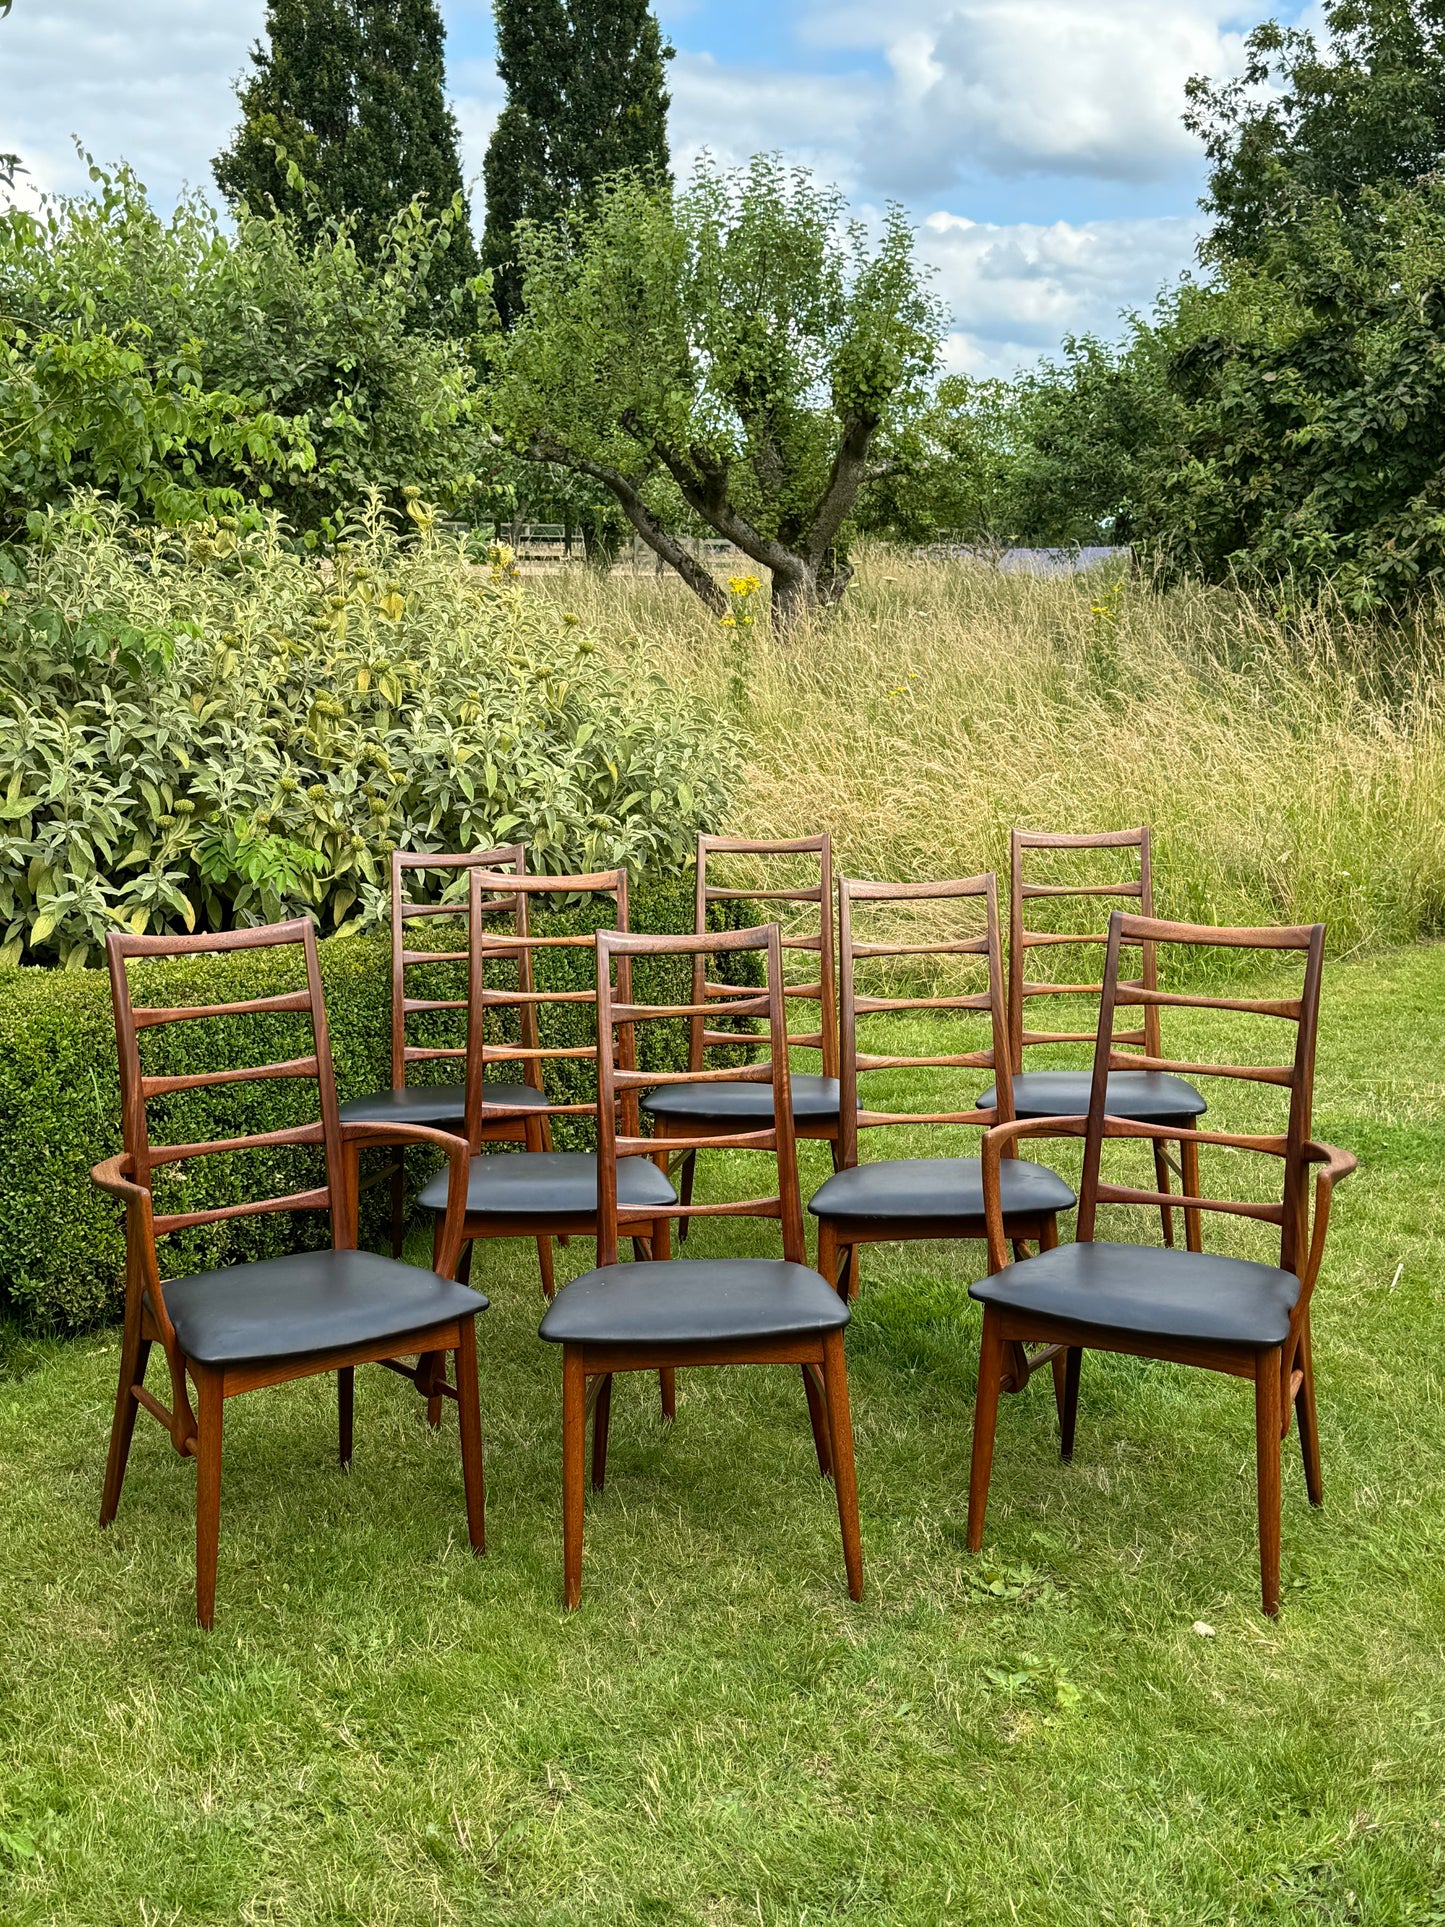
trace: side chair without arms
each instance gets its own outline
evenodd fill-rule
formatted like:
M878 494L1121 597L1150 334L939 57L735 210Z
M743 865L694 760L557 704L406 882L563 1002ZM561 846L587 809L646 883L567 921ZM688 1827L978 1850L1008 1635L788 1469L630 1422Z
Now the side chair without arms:
M1297 1415L1309 1500L1323 1502L1311 1349L1310 1302L1324 1252L1333 1188L1356 1167L1353 1155L1310 1140L1312 1095L1324 928L1228 929L1176 924L1115 911L1109 927L1097 1048L1087 1118L1001 1123L984 1138L991 1276L970 1288L985 1310L969 1492L968 1543L973 1552L981 1548L999 1395L1017 1385L1016 1359L1027 1342L1058 1349L1066 1357L1062 1457L1072 1457L1082 1352L1093 1349L1193 1365L1254 1381L1261 1586L1264 1612L1273 1616L1278 1607L1281 1509L1281 1443ZM1283 1180L1279 1203L1190 1196L1190 1209L1234 1215L1280 1227L1278 1266L1187 1249L1147 1247L1095 1240L1099 1204L1159 1205L1164 1193L1105 1182L1100 1173L1103 1139L1176 1137L1180 1127L1108 1115L1110 1072L1132 1059L1117 1048L1112 1022L1118 1005L1168 1005L1256 1015L1294 1025L1294 1048L1288 1065L1252 1067L1145 1059L1145 1068L1170 1074L1247 1080L1289 1091L1288 1123L1277 1135L1193 1130L1187 1142L1278 1158ZM1018 1137L1066 1132L1085 1137L1077 1242L1009 1265L998 1178ZM1141 943L1265 950L1304 956L1303 984L1297 997L1257 999L1171 994L1119 979L1121 947ZM1317 1171L1312 1224L1308 1193L1310 1168Z
M426 1398L450 1396L458 1402L468 1530L474 1551L484 1548L483 1465L474 1326L487 1299L456 1280L468 1161L466 1141L421 1124L343 1123L339 1115L313 924L306 918L267 927L196 937L109 936L107 948L119 1058L125 1151L95 1168L94 1182L126 1204L126 1299L119 1381L100 1516L105 1527L117 1512L137 1412L142 1406L163 1424L177 1452L197 1462L196 1613L203 1628L213 1624L218 1553L223 1411L227 1400L245 1391L325 1372L337 1375L340 1462L351 1463L354 1367L373 1361L411 1378ZM346 1152L378 1141L383 1128L402 1142L443 1150L448 1156L450 1205L433 1272L357 1249L357 1203ZM301 1013L310 1018L311 1050L287 1061L211 1072L148 1076L142 1065L138 1033L178 1022L251 1013ZM272 1131L193 1143L152 1143L147 1106L188 1090L268 1078L305 1079L316 1084L320 1119ZM137 960L207 952L233 953L290 946L304 965L303 989L213 1006L140 1004L127 965ZM157 1210L154 1177L199 1156L284 1146L317 1146L323 1154L325 1183L308 1191L196 1210ZM156 1240L187 1228L270 1211L329 1211L333 1247L219 1268L163 1283ZM157 1342L165 1353L170 1375L170 1408L144 1386L149 1353ZM439 1361L455 1353L455 1385L442 1382ZM424 1370L402 1363L405 1354L422 1357Z
M1145 826L1125 831L1062 835L1015 829L1010 838L1009 980L1008 999L1009 1046L1015 1115L1021 1119L1083 1115L1088 1109L1091 1074L1089 1069L1026 1071L1025 1052L1039 1046L1095 1043L1095 1031L1037 1030L1028 1023L1028 1007L1036 998L1097 998L1102 988L1098 982L1055 982L1055 970L1036 982L1026 977L1028 951L1056 955L1059 948L1107 943L1106 931L1031 930L1025 923L1026 904L1083 897L1131 899L1143 918L1153 918L1151 831ZM1154 1139L1155 1176L1161 1193L1169 1191L1170 1143L1179 1143L1178 1170L1183 1191L1198 1192L1197 1148L1187 1134L1207 1108L1204 1097L1183 1078L1142 1068L1128 1056L1110 1076L1110 1113L1154 1125L1174 1123L1182 1129ZM1138 876L1118 882L1086 883L1029 882L1023 873L1028 852L1138 851ZM1162 1055L1158 1006L1146 1003L1137 1032L1114 1039L1116 1047L1140 1050L1156 1059ZM1156 960L1151 944L1141 946L1141 978L1146 990L1157 986ZM1184 1212L1187 1247L1201 1249L1201 1222L1197 1211ZM1166 1201L1160 1208L1165 1245L1173 1244L1173 1209ZM980 1109L993 1108L993 1089L979 1096Z
M790 1047L819 1052L822 1074L793 1074L791 1090L795 1137L826 1140L832 1146L834 1167L838 1168L839 1088L831 837L826 834L793 840L756 840L699 835L696 864L695 935L706 934L709 907L725 901L770 901L819 906L818 934L790 933L782 937L783 949L818 956L817 980L785 985L784 998L818 1003L817 1030L790 1036ZM641 1107L651 1119L655 1145L698 1134L722 1139L764 1127L771 1117L772 1094L768 1083L703 1076L707 1050L746 1041L709 1023L709 1002L731 996L735 986L707 981L705 952L696 954L693 965L693 1014L689 1019L689 1063L693 1078L649 1093ZM819 884L754 890L717 886L707 882L710 859L729 855L817 857ZM682 1203L691 1203L697 1152L672 1145L681 1155L679 1186ZM687 1237L688 1221L685 1217L678 1228L680 1241ZM662 1151L658 1162L667 1169L669 1152Z
M612 1379L617 1373L657 1369L671 1378L677 1367L789 1363L801 1366L820 1474L834 1478L850 1596L861 1597L862 1560L843 1338L848 1304L807 1264L792 1119L781 935L776 924L753 930L683 936L598 935L599 1050L598 1268L560 1290L541 1323L540 1336L563 1350L563 1487L565 1600L570 1609L581 1599L586 1420L593 1424L592 1486L604 1487ZM748 1131L677 1133L678 1149L755 1149L773 1154L778 1191L765 1197L703 1205L672 1203L666 1217L766 1217L780 1220L782 1259L668 1259L619 1264L619 1235L650 1224L649 1208L628 1202L619 1175L652 1145L640 1132L639 1091L678 1085L699 1073L637 1072L633 1034L641 1023L709 1012L767 1020L769 1061L740 1071L703 1071L703 1078L737 1078L768 1087L773 1101L764 1120ZM695 999L692 1006L638 1004L631 1001L630 966L633 958L680 955L709 960L750 951L766 955L765 988L732 987L727 998Z
M468 919L468 901L443 897L439 902L414 902L405 893L408 875L466 878L472 868L525 873L525 848L515 844L467 854L421 854L393 851L390 866L391 952L391 1086L348 1100L340 1106L342 1122L422 1124L460 1135L465 1129L465 1082L411 1084L407 1077L412 1066L465 1059L465 1047L409 1044L407 1020L423 1014L466 1010L466 999L408 995L407 972L467 962L468 951L407 948L405 924L429 918ZM537 1071L528 1064L522 1082L510 1083L493 1094L512 1108L510 1114L489 1127L490 1141L524 1142L531 1149L550 1149L550 1137L545 1117L536 1114L546 1102ZM405 1234L405 1148L398 1142L389 1171L392 1256L401 1257ZM353 1161L360 1159L357 1147L347 1147Z
M889 1158L859 1163L859 1131L886 1126L989 1126L1012 1113L996 883L992 873L964 879L902 884L839 879L841 1022L841 1169L823 1183L808 1204L819 1225L819 1271L852 1297L858 1290L859 1248L867 1242L985 1238L982 1166L978 1157ZM996 1074L997 1109L901 1112L862 1108L859 1078L889 1071L988 1069ZM1049 1167L1017 1158L1005 1161L1000 1178L1006 1234L1018 1249L1027 1239L1047 1248L1057 1243L1057 1215L1074 1207L1074 1191ZM895 1020L913 1013L986 1020L990 1033L987 1047L946 1054L887 1055L859 1050L859 1026L879 1017ZM864 995L858 988L858 968L916 958L915 970L966 958L982 959L987 976L983 990L892 996ZM983 933L953 918L954 934L947 937L910 932L908 940L863 940L854 933L857 913L881 910L897 917L923 905L983 913Z
M626 870L563 876L511 876L474 869L470 875L469 1006L465 1130L473 1152L462 1233L468 1274L473 1241L498 1238L533 1238L541 1255L541 1287L549 1301L555 1292L551 1237L596 1236L597 1158L593 1151L554 1152L530 1144L522 1152L478 1155L489 1134L519 1116L490 1074L521 1062L542 1082L541 1067L550 1062L582 1060L594 1068L598 1057L595 1034L582 1044L541 1044L538 1017L546 1008L586 1007L595 1019L596 994L590 957L586 989L536 989L533 958L536 951L595 950L596 933L532 934L528 904L580 893L610 900L618 929L628 928L628 899ZM671 1183L649 1158L633 1156L622 1165L618 1178L627 1203L661 1208L677 1202ZM549 1102L544 1091L541 1107L528 1103L525 1118L596 1117L596 1101ZM421 1190L420 1205L436 1213L437 1237L442 1238L448 1204L447 1174L440 1174ZM479 912L486 896L507 894L514 926L508 931L489 929ZM508 1014L518 1017L524 1040L519 1044L490 1034ZM666 1256L670 1221L661 1216L643 1236L657 1240L658 1255ZM669 1417L676 1407L671 1377L662 1383L663 1410ZM509 974L507 984L495 981L499 969Z

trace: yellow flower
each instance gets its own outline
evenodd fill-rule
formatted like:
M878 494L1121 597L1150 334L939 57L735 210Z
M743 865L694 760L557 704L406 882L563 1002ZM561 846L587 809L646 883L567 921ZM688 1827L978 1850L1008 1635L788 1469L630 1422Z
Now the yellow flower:
M730 614L726 614L719 618L720 626L732 627L736 627L736 620L734 616Z
M729 577L728 587L735 596L745 597L757 591L761 587L759 578L751 575Z

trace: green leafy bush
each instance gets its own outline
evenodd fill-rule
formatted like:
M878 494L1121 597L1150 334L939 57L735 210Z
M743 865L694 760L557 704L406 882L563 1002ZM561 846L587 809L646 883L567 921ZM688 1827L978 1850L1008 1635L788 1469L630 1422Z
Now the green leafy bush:
M0 1303L30 1328L75 1330L115 1314L124 1270L123 1220L112 1202L90 1184L89 1168L121 1147L120 1104L108 980L104 972L0 968L0 1158L7 1177L0 1191ZM319 950L338 1086L343 1101L390 1082L390 956L388 943L375 936L326 939ZM190 1142L281 1128L316 1116L314 1086L294 1080L269 1080L193 1090L151 1106L151 1132L156 1142ZM175 1074L273 1061L308 1050L306 1021L287 1013L161 1026L142 1036L144 1063L154 1074ZM247 999L301 986L295 955L255 952L185 958L142 968L146 1001L199 1004ZM169 1200L197 1210L246 1197L274 1195L320 1181L314 1153L285 1149L199 1159L157 1176ZM164 1241L166 1276L267 1256L327 1241L328 1227L320 1213L255 1217L195 1228ZM638 930L687 932L693 925L691 878L643 885L633 892L631 923ZM578 988L596 981L590 949L541 950L535 962L539 987ZM634 978L640 996L678 1003L689 993L687 962L665 958L641 963ZM643 1064L658 1069L686 1068L685 1024L642 1026ZM595 1094L595 1078L588 1060L553 1060L546 1069L548 1093L557 1102L587 1101ZM605 899L535 912L534 927L550 934L594 928L605 919ZM591 1041L586 1006L544 1007L544 1043ZM363 1193L363 1242L382 1243L386 1193L384 1187ZM587 1128L564 1118L553 1126L558 1149L587 1142ZM715 908L717 927L744 927L752 918L747 905ZM459 1043L461 1018L444 1016L424 1041ZM427 1160L413 1156L408 1171L414 1187L427 1175ZM434 1072L439 1082L458 1074L445 1061ZM456 994L460 968L439 994ZM438 946L457 935L431 929Z
M575 623L552 613L512 576L474 567L414 498L405 540L377 502L326 561L297 555L272 524L251 534L211 521L162 532L94 500L51 522L0 609L0 961L92 962L107 930L223 929L310 910L330 929L360 927L386 913L386 859L393 847L446 851L524 840L535 868L678 871L723 807L728 753L714 726L654 676L607 665Z
M372 487L400 506L402 488L415 485L450 511L469 504L490 454L468 345L453 337L475 309L459 206L430 214L413 202L360 249L352 222L239 211L232 226L198 195L184 196L170 216L157 214L131 170L90 168L95 192L0 210L0 541L22 538L30 518L88 486L168 524L268 500L300 531L337 521ZM424 317L450 261L460 286L444 329Z

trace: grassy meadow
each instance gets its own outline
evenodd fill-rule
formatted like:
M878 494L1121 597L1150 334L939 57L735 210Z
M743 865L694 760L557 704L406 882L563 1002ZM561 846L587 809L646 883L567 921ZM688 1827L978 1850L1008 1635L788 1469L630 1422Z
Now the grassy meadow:
M479 1330L489 1500L487 1557L467 1555L454 1413L430 1436L409 1385L378 1370L358 1373L355 1468L338 1471L332 1386L316 1380L248 1396L228 1409L217 1629L193 1624L193 1473L142 1415L116 1527L95 1529L119 1335L52 1342L0 1327L0 1920L8 1927L290 1923L294 1927L798 1927L825 1922L1044 1927L1422 1927L1445 1920L1445 1376L1440 1365L1445 1127L1445 945L1425 941L1445 900L1445 725L1427 681L1428 634L1362 678L1347 629L1286 634L1219 600L1016 580L872 555L841 618L781 650L712 624L666 582L554 578L538 590L729 719L742 762L735 827L758 835L832 827L844 869L935 877L997 865L1013 821L1058 828L1154 822L1164 908L1218 919L1331 917L1314 1130L1360 1155L1361 1172L1341 1190L1314 1313L1326 1505L1307 1506L1296 1436L1285 1441L1284 1607L1274 1623L1258 1610L1252 1392L1242 1383L1121 1358L1086 1357L1075 1460L1061 1466L1048 1374L1002 1406L984 1557L963 1549L982 1249L940 1244L869 1248L848 1346L864 1535L865 1598L848 1602L831 1489L818 1479L798 1374L786 1368L680 1374L678 1422L662 1426L653 1380L623 1381L614 1400L607 1493L588 1502L582 1609L561 1611L560 1359L535 1337L542 1304L531 1245L480 1246L475 1279L493 1300ZM698 1255L774 1251L769 1226L700 1220ZM700 1198L758 1189L747 1154L706 1155ZM1215 1017L1166 1012L1170 1049L1206 1057L1220 1041ZM1207 1243L1258 1256L1257 1228L1210 1221ZM1216 1116L1250 1128L1267 1121L1243 1090L1216 1099ZM869 1155L939 1152L938 1133L895 1132ZM825 1146L799 1147L806 1195L828 1172ZM557 1254L563 1278L592 1263L586 1241ZM1158 1237L1157 1217L1129 1213L1127 1236Z
M918 879L969 874L1006 865L1008 829L1079 830L1153 824L1159 911L1209 922L1329 921L1336 955L1433 933L1445 923L1445 626L1432 616L1415 632L1382 637L1323 611L1284 628L1249 604L1207 589L1165 594L1107 573L1044 581L867 548L841 610L781 647L763 627L725 629L672 577L539 576L536 590L580 618L605 646L696 695L724 721L743 758L731 828L755 837L833 831L838 868L851 875Z

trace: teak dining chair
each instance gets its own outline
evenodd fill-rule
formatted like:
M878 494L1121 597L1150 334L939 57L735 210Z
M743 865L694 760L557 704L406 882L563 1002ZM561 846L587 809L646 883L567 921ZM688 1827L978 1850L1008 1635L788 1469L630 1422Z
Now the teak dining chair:
M818 956L817 980L785 985L784 998L818 1004L817 1030L790 1035L790 1048L819 1052L822 1074L794 1073L791 1085L795 1137L827 1140L833 1147L834 1168L838 1165L839 1101L831 836L825 834L793 840L755 840L699 835L696 862L695 935L706 934L709 907L718 902L763 900L819 906L818 934L790 933L782 937L783 949ZM642 1102L658 1145L700 1134L720 1139L761 1127L771 1118L772 1096L770 1086L743 1078L702 1076L709 1048L739 1045L738 1033L721 1031L710 1023L709 1003L732 995L735 986L707 981L705 952L694 957L692 1005L695 1013L689 1019L689 1080L650 1093ZM817 857L819 884L753 890L709 884L709 860L730 855ZM683 1153L679 1175L681 1202L691 1203L697 1153L672 1144ZM688 1219L682 1219L679 1237L687 1237Z
M347 1100L341 1107L342 1122L422 1124L460 1134L465 1128L465 1082L410 1084L408 1076L411 1066L465 1060L465 1047L409 1044L407 1020L422 1014L466 1010L466 999L407 995L407 971L468 961L468 952L407 947L405 923L429 918L468 919L469 903L443 897L439 902L414 902L404 893L408 876L465 874L474 869L525 872L525 848L515 844L467 854L422 854L394 851L390 865L391 949L391 1086ZM551 1148L546 1118L534 1115L546 1102L535 1067L528 1064L522 1082L508 1084L492 1094L512 1107L512 1114L489 1127L489 1141L523 1142L533 1149ZM405 1148L397 1143L389 1171L392 1255L400 1259L405 1239ZM359 1162L359 1150L353 1145L347 1150L353 1165Z
M599 1491L604 1483L613 1375L623 1372L703 1366L790 1363L801 1366L820 1473L834 1478L850 1596L861 1597L862 1558L843 1342L848 1306L806 1262L790 1098L781 938L777 924L759 929L689 936L598 935L599 1079L597 1194L598 1268L560 1290L542 1321L539 1335L563 1348L563 1488L565 1597L569 1609L580 1602L586 1425L593 1418L592 1485ZM638 1092L695 1079L697 1072L637 1072L633 1036L638 1024L712 1011L734 1017L766 1016L769 1060L737 1072L702 1072L704 1078L738 1077L769 1088L773 1102L764 1122L747 1131L715 1135L705 1125L678 1148L758 1149L774 1154L776 1194L703 1206L672 1202L666 1216L766 1217L780 1220L782 1259L665 1259L619 1264L618 1239L627 1227L646 1228L655 1209L627 1202L619 1177L633 1157L645 1156L653 1141L640 1135ZM731 987L728 996L680 1006L632 1003L629 966L634 958L679 955L712 959L751 950L767 957L764 989Z
M1153 918L1151 830L1146 826L1128 830L1070 835L1014 829L1010 841L1009 984L1008 997L1009 1044L1015 1114L1019 1119L1084 1115L1089 1105L1090 1069L1026 1071L1025 1052L1039 1046L1095 1043L1095 1031L1039 1030L1030 1025L1028 1007L1036 998L1098 998L1102 986L1096 982L1058 982L1056 969L1037 982L1026 977L1029 950L1056 956L1060 948L1106 944L1107 931L1035 930L1025 923L1025 905L1080 897L1133 900L1142 918ZM1206 1109L1205 1098L1184 1079L1138 1067L1142 1061L1125 1056L1110 1077L1110 1113L1152 1124L1177 1123L1186 1134ZM1028 853L1094 851L1138 852L1138 876L1115 882L1067 883L1029 881L1023 871ZM1169 1191L1170 1142L1180 1143L1179 1170L1183 1191L1198 1192L1197 1152L1190 1138L1176 1130L1154 1141L1155 1172L1161 1193ZM1162 1053L1158 1007L1146 1004L1138 1031L1115 1039L1115 1046L1159 1058ZM1147 989L1158 984L1152 944L1141 945L1141 980ZM1187 1247L1201 1249L1201 1226L1198 1212L1184 1212ZM1173 1208L1166 1202L1160 1208L1165 1244L1173 1244ZM993 1108L992 1088L979 1096L980 1109Z
M538 950L595 949L595 933L531 934L528 902L581 894L610 899L618 928L625 930L629 921L626 871L556 876L511 876L473 869L470 878L469 1012L465 1128L473 1152L462 1235L467 1246L477 1239L534 1238L542 1258L542 1290L550 1300L555 1286L550 1240L553 1236L596 1235L597 1160L596 1153L543 1151L530 1145L522 1152L477 1155L490 1130L519 1117L596 1116L596 1100L562 1103L546 1099L520 1113L487 1073L519 1062L539 1072L546 1063L577 1059L595 1067L598 1046L591 1023L586 1043L542 1045L537 1026L541 1010L585 1006L595 1019L596 996L590 958L585 989L537 989L531 960ZM677 1202L671 1183L649 1158L626 1159L619 1178L627 1203L665 1208ZM449 1198L444 1173L423 1188L419 1203L436 1214L440 1237ZM508 931L489 929L479 911L487 896L506 895L513 923ZM508 1013L515 1016L523 1032L520 1044L491 1034ZM652 1233L665 1247L670 1227L662 1216ZM497 983L497 970L508 972L509 982Z
M1114 911L1109 924L1099 1028L1087 1118L999 1123L983 1140L991 1276L970 1289L985 1308L969 1492L968 1543L973 1552L981 1548L1000 1391L1016 1389L1018 1358L1025 1343L1041 1343L1066 1359L1061 1456L1072 1457L1082 1352L1090 1348L1186 1364L1254 1380L1262 1609L1272 1616L1278 1607L1281 1504L1280 1448L1293 1411L1298 1417L1308 1497L1321 1504L1322 1486L1311 1350L1310 1305L1324 1250L1333 1187L1356 1167L1353 1155L1311 1141L1312 1094L1324 928L1230 929L1177 924ZM1257 1067L1173 1061L1147 1056L1142 1067L1168 1074L1227 1078L1283 1088L1290 1094L1286 1128L1275 1134L1192 1130L1188 1142L1279 1158L1283 1181L1279 1203L1190 1196L1191 1209L1230 1214L1280 1227L1278 1266L1187 1249L1147 1247L1095 1240L1096 1211L1100 1204L1159 1205L1164 1193L1104 1182L1100 1165L1104 1138L1158 1139L1181 1128L1108 1115L1110 1072L1137 1059L1117 1049L1113 1026L1117 1006L1179 1007L1249 1014L1294 1025L1294 1046L1289 1064ZM998 1177L1017 1138L1064 1131L1085 1136L1077 1242L1009 1265ZM1164 992L1119 979L1121 947L1144 943L1301 953L1305 963L1299 996L1253 999ZM1307 1179L1318 1165L1312 1226Z
M940 1156L859 1162L859 1132L883 1126L988 1126L1012 1114L995 878L991 873L963 879L905 884L839 879L841 1129L839 1170L815 1192L808 1206L819 1222L819 1269L827 1279L857 1296L860 1246L868 1242L985 1237L982 1167L978 1157ZM997 1110L889 1111L865 1108L859 1095L859 1077L902 1070L956 1070L962 1068L992 1069L1000 1095ZM1024 1159L1011 1159L1001 1174L1007 1236L1015 1243L1032 1239L1047 1247L1057 1243L1057 1214L1075 1205L1073 1189L1051 1169ZM859 1029L873 1019L913 1013L987 1021L988 1046L949 1054L896 1055L860 1050ZM892 996L861 994L857 972L907 958L912 972L964 957L982 959L986 981L982 990L921 992ZM955 915L953 934L944 936L910 927L903 939L860 938L854 931L858 912L905 913L922 905L983 912L983 929Z
M119 1381L100 1517L106 1527L117 1512L137 1411L142 1406L164 1425L177 1452L197 1461L197 1618L204 1628L213 1624L218 1552L224 1402L245 1391L328 1372L337 1376L340 1459L348 1466L352 1455L353 1370L359 1363L378 1362L412 1379L427 1399L446 1394L458 1401L469 1538L478 1554L484 1547L483 1466L474 1324L487 1299L455 1280L468 1162L465 1141L421 1124L343 1123L339 1116L313 924L301 919L261 928L196 937L109 936L107 950L119 1059L125 1151L94 1168L94 1181L126 1204L126 1298ZM344 1149L376 1142L383 1129L448 1155L450 1202L434 1273L357 1249L356 1196L348 1180ZM255 1013L305 1013L313 1046L306 1055L259 1066L168 1075L146 1074L138 1033L179 1022ZM317 1086L318 1121L199 1143L152 1143L147 1106L180 1092L269 1078L308 1079ZM304 989L211 1006L139 1004L128 963L205 952L231 953L291 946L304 964ZM196 1157L284 1146L316 1146L323 1152L325 1183L304 1192L195 1210L157 1210L154 1178ZM334 1247L234 1265L162 1282L156 1240L186 1228L270 1211L328 1210ZM161 1344L171 1373L169 1409L144 1384L151 1346ZM438 1363L447 1351L456 1354L455 1386L441 1382ZM411 1353L423 1358L422 1370L400 1362Z

